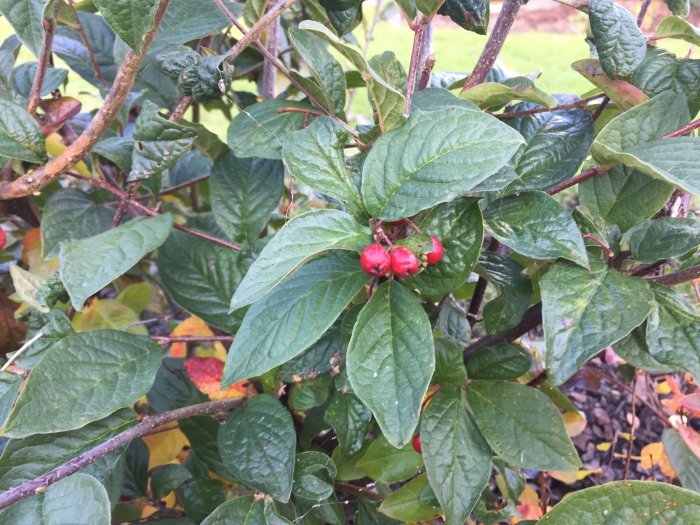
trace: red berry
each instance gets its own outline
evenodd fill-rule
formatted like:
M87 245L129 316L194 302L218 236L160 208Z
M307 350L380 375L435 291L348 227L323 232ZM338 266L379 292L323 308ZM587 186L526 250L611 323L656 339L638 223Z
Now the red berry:
M407 248L403 247L396 247L391 252L391 267L395 275L400 278L407 278L416 274L419 268L419 261L415 254Z
M388 224L395 227L403 226L407 222L405 218L403 218L396 221L389 221Z
M1 251L4 247L6 243L7 237L6 239L6 234L3 228L1 226L0 228L0 249Z
M389 272L391 265L391 259L385 248L380 244L376 243L368 246L364 249L361 255L360 262L362 268L365 273L372 276L381 276L385 275Z
M412 442L412 446L416 453L422 454L422 448L420 438L420 434L416 434L413 438Z
M444 254L444 248L440 240L435 236L431 236L432 240L432 250L426 253L427 261L427 265L434 265L438 263L442 258Z

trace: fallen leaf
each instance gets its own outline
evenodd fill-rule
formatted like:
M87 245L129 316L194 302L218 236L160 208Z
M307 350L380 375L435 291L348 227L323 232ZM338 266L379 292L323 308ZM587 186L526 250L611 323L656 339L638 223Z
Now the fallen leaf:
M644 469L650 469L654 466L658 465L659 468L664 475L671 479L675 478L676 474L665 451L663 444L660 442L654 442L643 447L640 453L640 467Z

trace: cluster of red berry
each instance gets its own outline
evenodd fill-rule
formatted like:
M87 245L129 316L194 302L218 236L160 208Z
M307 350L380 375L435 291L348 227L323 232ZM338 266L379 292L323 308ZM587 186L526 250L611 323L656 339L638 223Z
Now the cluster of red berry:
M386 247L378 242L366 247L361 254L360 263L363 270L369 275L378 277L387 275L391 270L397 278L407 278L417 274L421 266L418 256L408 248L402 246ZM442 259L444 252L443 245L437 237L431 235L432 243L432 249L425 253L425 261L428 266L436 264Z
M1 251L4 247L7 239L6 234L3 228L1 226L0 228L0 249Z

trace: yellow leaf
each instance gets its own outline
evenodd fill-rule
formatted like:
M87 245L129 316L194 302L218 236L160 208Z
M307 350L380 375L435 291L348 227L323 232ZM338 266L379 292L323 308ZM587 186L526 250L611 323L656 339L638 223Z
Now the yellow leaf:
M581 434L585 430L587 423L586 419L584 414L578 411L566 411L562 416L568 433L571 438L575 437Z
M214 335L212 331L209 327L203 320L196 316L191 316L183 321L171 332L171 336L200 336L205 337ZM227 351L221 342L214 342L213 349L200 355L199 348L194 354L199 357L215 357L225 362ZM187 343L172 343L170 350L167 354L171 357L187 357Z
M528 485L526 484L524 489L518 499L518 504L516 507L521 514L523 518L512 518L512 523L516 524L521 521L526 520L536 520L542 517L542 512L539 505L539 501L537 493Z
M130 333L141 335L149 335L145 326L141 324L129 326L139 321L138 315L132 310L126 306L112 299L94 299L82 312L78 312L73 316L72 324L77 332L82 332L100 329L126 330Z
M150 455L149 458L149 470L157 466L168 463L176 459L181 450L189 443L186 437L179 428L172 428L172 429L159 432L146 436L143 439L148 447ZM158 428L167 428L173 424L169 424L165 427Z
M62 137L57 133L53 133L46 138L46 149L49 156L55 158L62 154L68 147L62 142ZM71 168L86 177L93 177L87 165L81 160Z
M603 442L596 445L596 449L602 452L607 452L611 447L612 443L610 442Z
M666 395L671 393L672 389L670 385L666 381L662 381L656 385L656 390L657 394L662 395Z
M32 273L42 278L47 279L53 275L57 270L59 265L58 258L53 258L44 260L42 256L42 250L41 233L40 228L33 228L28 230L22 240L22 259Z
M660 442L654 442L648 444L642 448L640 455L641 459L640 464L641 468L648 469L652 468L652 466L657 464L666 455L663 444Z

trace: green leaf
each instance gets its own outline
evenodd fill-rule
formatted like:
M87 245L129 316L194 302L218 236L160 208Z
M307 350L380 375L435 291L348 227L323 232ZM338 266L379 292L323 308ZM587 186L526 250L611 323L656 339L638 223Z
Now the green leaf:
M385 483L399 482L413 477L423 465L423 460L421 455L415 452L410 444L397 449L389 443L385 436L380 436L370 444L367 450L357 463L357 467L368 476L374 480Z
M342 355L343 348L341 344L340 331L340 323L336 322L326 333L306 350L296 357L288 361L281 366L279 370L279 377L285 382L294 382L300 380L309 379L317 376L322 373L330 371L335 364L337 364Z
M45 138L37 121L22 107L6 98L0 97L0 156L22 160L35 163L44 163L47 159ZM26 1L16 4L20 5L26 3Z
M98 142L90 152L99 155L112 163L125 173L130 173L132 164L132 152L134 149L134 140L122 137L109 137Z
M440 332L441 337L449 337L461 345L464 346L468 345L471 339L471 327L464 313L453 306L448 302L440 312L438 319L437 326Z
M490 4L489 0L445 0L438 10L438 14L449 16L455 23L467 30L472 31L478 34L485 35L487 30L489 20L490 8Z
M0 428L2 428L8 416L17 396L22 380L21 376L4 371L0 373ZM0 474L0 484L2 482ZM2 463L0 458L0 460L0 466Z
M552 96L536 87L533 81L525 77L520 76L507 79L501 83L497 82L486 82L479 84L460 94L460 97L472 102L482 109L499 108L504 106L514 100L521 100L535 103L542 106L549 107L553 107L557 105L556 99Z
M483 349L474 354L467 362L467 371L470 378L476 380L514 380L527 373L532 364L532 357L528 352L518 345L511 343L499 343Z
M221 482L210 477L207 465L199 459L196 453L190 452L184 465L192 473L192 478L186 481L176 489L177 498L184 508L186 515L196 523L201 522L225 500L225 491Z
M272 213L277 207L284 191L284 170L281 162L255 158L238 159L230 152L217 160L213 167L210 180L211 202L214 218L221 229L235 242L249 243L254 241L266 225Z
M571 67L593 84L601 89L621 110L625 111L650 99L645 93L629 82L618 78L613 79L606 75L599 60L593 59L582 59L573 63Z
M248 310L229 350L222 383L224 387L243 379L260 375L286 362L311 346L326 332L353 298L366 284L367 276L360 267L358 256L351 253L337 253L310 262L256 303Z
M15 33L22 43L38 58L41 53L44 38L43 13L46 0L0 0L0 13L12 27Z
M12 439L8 441L0 458L0 490L4 491L43 475L75 457L91 449L132 426L137 422L136 414L129 408L124 408L106 417L75 430L53 434L35 434L22 439Z
M548 376L554 385L561 384L581 368L586 361L603 349L624 337L643 322L651 310L653 303L653 297L649 285L641 279L626 276L599 263L591 264L591 271L568 264L554 264L540 282L543 307L542 311L546 345L545 360Z
M110 503L108 495L103 485L96 479L88 474L77 473L48 487L44 493L39 494L12 506L0 512L0 522L15 525L58 525L70 523L72 525L109 525L111 521Z
M464 406L461 391L442 390L435 395L426 408L421 425L421 442L426 469L430 483L445 514L445 523L449 525L460 525L464 523L489 480L492 467L491 450L477 429L473 419Z
M169 213L148 218L142 217L134 219L125 224L95 236L83 239L74 240L61 246L59 258L61 279L71 299L72 304L78 311L82 310L85 301L92 295L129 270L147 254L160 246L167 238L170 232L173 218Z
M89 195L76 189L70 189L60 190L52 194L43 210L41 234L42 238L42 249L44 258L57 257L61 244L68 241L90 237L97 235L108 229L111 223L113 213L102 205L96 204Z
M362 0L318 0L325 10L331 24L337 33L341 36L353 30L356 26L360 24L362 20Z
M203 525L227 525L234 523L241 525L267 525L265 519L263 512L263 502L255 499L253 496L242 496L227 501L219 506L200 524Z
M35 297L38 291L46 284L47 280L39 275L33 274L29 271L25 270L15 263L11 263L9 267L12 282L17 298L28 307L33 308L42 313L48 312L48 307L41 305Z
M359 314L347 352L347 369L350 382L355 393L372 411L389 443L400 448L410 441L419 420L421 405L435 367L435 360L432 333L429 320L416 296L406 288L395 281L388 281L379 286L372 297Z
M700 108L700 60L685 58L678 59L675 55L662 49L650 48L647 52L644 60L637 69L632 78L632 83L651 97L669 91L686 97L691 115L695 115Z
M629 244L629 248L637 261L644 263L652 263L658 260L676 257L680 256L700 246L700 222L694 218L662 217L657 219L644 221L627 231L620 242L623 249Z
M493 202L484 210L484 223L498 241L520 254L539 260L562 258L570 260L584 267L588 267L588 258L581 233L571 216L558 201L545 193L527 191L515 196L509 196Z
M672 13L680 16L685 17L689 15L690 8L690 4L689 0L664 0L664 2Z
M579 197L581 205L611 224L617 224L624 232L640 222L651 217L663 207L673 193L674 185L622 165L618 165L606 172L587 179L579 184Z
M448 386L459 387L467 382L467 372L464 365L463 350L463 343L459 343L450 337L441 337L435 341L435 351L436 361L435 372L432 379L432 383L438 383L443 387Z
M201 393L192 383L184 368L184 359L165 357L157 372L155 380L147 395L148 404L156 413L160 413L209 400L207 396Z
M532 298L533 293L532 284L523 267L511 257L501 254L490 252L485 252L480 255L479 264L480 268L484 271L489 283L495 286L499 292L498 296L484 305L483 312L484 326L488 334L496 334L514 327L518 324L527 310Z
M415 7L425 15L430 15L437 10L441 6L442 2L438 0L415 0ZM439 13L444 15L446 13Z
M283 154L284 161L292 176L298 180L325 194L335 197L347 205L348 209L361 221L367 216L360 194L359 184L346 162L343 151L349 135L338 123L329 117L320 117L304 129L293 133L285 143Z
M197 136L196 131L189 127L173 122L158 115L158 107L150 101L145 101L142 105L141 112L136 121L133 135L135 146L132 155L132 168L127 181L143 180L162 173L166 170L174 166L179 159L189 152Z
M668 457L684 488L700 493L700 459L696 455L688 446L677 431L670 429L663 429L662 440L666 454Z
M296 497L312 501L321 501L331 496L334 492L334 486L333 481L336 475L336 469L335 465L329 456L321 452L315 451L308 451L297 454L295 461L294 472L293 492Z
M669 366L660 363L650 354L646 339L646 322L634 329L629 335L617 342L614 346L614 350L616 354L633 366L654 373L671 373L681 370L683 366Z
M576 451L568 435L563 421L559 413L545 394L536 389L515 383L495 381L475 381L467 388L467 397L479 430L496 454L512 467L546 470L572 471L580 468L581 464Z
M475 104L467 100L458 97L446 89L434 87L415 92L413 96L411 108L412 112L425 112L432 111L454 107L458 107L478 112L481 110Z
M371 232L368 228L359 224L348 214L338 210L326 209L302 214L291 219L267 244L253 264L236 290L231 300L230 312L257 301L272 289L286 279L304 263L329 250L361 251L364 247L372 242Z
M593 121L589 112L579 108L509 118L503 121L520 133L526 139L526 145L518 151L513 159L513 168L519 177L510 187L521 189L535 189L544 190L575 175L588 154L589 149L594 137ZM536 104L524 103L512 107L513 111L529 110L540 107ZM556 100L560 103L573 102L574 96L557 96Z
M376 112L380 129L385 132L400 126L404 121L405 99L403 93L392 86L378 74L366 60L360 51L334 35L324 26L317 22L306 20L300 23L299 28L316 34L324 39L350 62L361 74L367 85L370 99ZM353 3L357 3L357 0L349 0Z
M325 405L331 393L331 386L334 381L330 374L323 374L314 378L297 382L293 384L289 393L289 407L294 410L303 411L310 410Z
M227 135L227 142L236 157L242 158L254 156L269 159L281 159L284 143L291 132L302 129L309 115L299 111L288 111L280 112L281 109L288 108L307 110L315 110L309 103L286 100L269 100L246 107L229 124Z
M13 85L17 92L23 96L29 98L33 82L36 75L37 66L37 62L25 62L17 67L14 71L12 78ZM44 97L60 87L65 81L68 74L68 70L49 66L46 69L39 96Z
M151 486L154 498L163 499L172 491L178 488L184 483L192 478L190 471L180 464L165 464L157 467L152 471L151 478Z
M519 134L493 117L480 112L459 108L413 114L401 128L384 134L376 141L364 164L362 182L362 195L368 210L372 216L388 221L394 221L465 194L502 168L517 150L523 139Z
M123 41L139 55L142 46L145 33L152 27L156 9L158 5L158 0L95 0L95 4L106 21Z
M481 210L476 199L462 198L449 203L440 204L429 211L419 223L421 230L439 238L443 245L445 253L441 261L424 269L421 273L405 281L406 285L412 289L418 290L421 294L433 297L441 296L458 288L466 282L477 260L483 240L483 230Z
M173 231L170 237L158 251L157 264L160 276L166 289L175 302L203 320L230 333L235 332L242 319L242 312L229 313L230 299L251 263L251 257L247 250L238 252L179 231Z
M221 425L217 420L209 416L196 416L182 420L178 423L181 430L187 437L192 449L197 455L198 459L219 475L223 477L227 475L220 454L218 444L218 435Z
M542 518L536 525L581 525L614 525L621 523L640 525L675 524L689 524L696 520L700 509L700 494L664 483L649 481L616 481L578 491L569 495Z
M421 494L424 489L429 486L426 474L421 474L386 498L379 507L379 511L392 518L405 522L419 522L433 519L440 515L442 511L438 508L421 502Z
M700 317L689 303L684 300L683 296L672 290L655 284L652 288L655 300L647 322L646 336L649 352L654 359L665 365L677 367L689 371L695 378L700 378Z
M337 390L333 393L333 397L324 414L324 419L333 429L339 442L342 454L341 458L347 457L357 452L361 449L368 432L372 417L371 411L351 392L346 393Z
M341 65L328 50L326 42L320 37L308 31L292 28L289 32L289 40L305 61L305 65L309 68L321 91L327 104L326 108L337 114L342 114L345 108L346 100L346 83L345 74Z
M655 32L656 36L678 39L682 40L697 46L700 45L700 30L691 24L680 16L675 15L664 18L657 27Z
M290 414L276 398L266 394L261 394L247 401L245 405L231 413L219 431L219 446L222 459L233 480L270 495L277 500L285 502L289 500L292 488L296 435L292 418Z
M634 16L623 7L617 4L612 0L591 0L588 9L591 31L593 35L595 47L605 73L610 77L627 76L633 73L643 59L646 51L646 39L637 25Z
M151 387L163 353L161 347L146 337L109 330L98 330L68 336L52 346L33 370L8 419L5 428L5 435L12 438L23 438L35 433L52 433L77 429L107 416L118 409L136 402Z
M70 321L62 311L55 309L46 314L46 322L40 328L28 330L26 338L29 339L41 331L43 335L15 359L14 363L23 368L28 369L33 369L51 346L65 337L74 333L74 330Z

